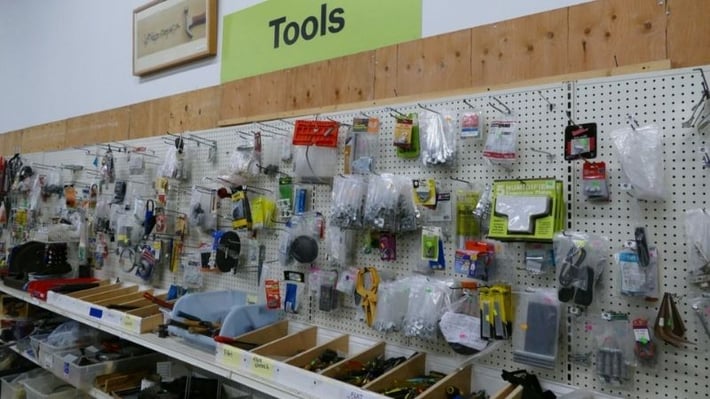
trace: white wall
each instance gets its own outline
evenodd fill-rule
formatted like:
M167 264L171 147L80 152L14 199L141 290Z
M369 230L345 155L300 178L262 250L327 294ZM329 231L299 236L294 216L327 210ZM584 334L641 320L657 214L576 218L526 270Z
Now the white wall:
M52 121L117 107L219 84L219 56L143 80L132 75L132 10L149 0L0 0L0 127L1 133ZM592 0L498 0L494 2L463 0L423 0L423 35L429 36L584 2ZM219 21L224 15L265 0L220 0L219 5Z

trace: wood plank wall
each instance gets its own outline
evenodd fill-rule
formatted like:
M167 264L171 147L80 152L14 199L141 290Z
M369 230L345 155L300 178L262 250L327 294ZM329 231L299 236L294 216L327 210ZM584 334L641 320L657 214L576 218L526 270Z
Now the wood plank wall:
M0 153L47 151L94 143L213 128L223 123L243 121L281 113L294 115L303 110L456 89L505 84L540 78L669 59L673 68L710 64L710 25L706 20L710 13L710 0L597 0L592 2L414 41L226 83L221 85L28 128L0 135Z

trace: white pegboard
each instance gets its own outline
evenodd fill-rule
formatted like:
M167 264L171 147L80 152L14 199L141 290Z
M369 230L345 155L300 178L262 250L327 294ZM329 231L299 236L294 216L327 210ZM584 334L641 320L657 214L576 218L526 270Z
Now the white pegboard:
M610 238L612 251L618 251L622 242L633 237L634 227L646 226L652 242L658 246L660 262L659 266L661 291L676 294L679 307L688 328L687 338L696 343L702 342L701 332L687 303L688 295L692 289L687 283L687 255L684 234L684 210L706 207L708 172L703 169L702 154L698 154L698 148L706 146L708 139L691 128L682 128L682 122L689 117L692 105L699 99L701 91L700 74L691 70L672 71L625 77L597 79L577 82L575 89L575 123L597 122L599 130L599 158L607 163L612 200L609 204L592 204L584 200L580 193L581 162L574 165L574 193L572 227L577 230L599 233ZM696 398L706 397L710 392L710 385L707 378L710 358L702 345L679 349L659 343L659 361L656 367L641 367L637 370L634 385L628 390L606 389L593 374L593 369L576 366L571 369L571 383L629 398L667 397ZM655 123L663 128L665 179L670 194L666 202L638 202L619 189L620 175L619 163L614 154L609 133L615 129L627 125L627 114L631 114L640 124ZM600 284L598 298L602 298L590 312L619 311L655 320L658 304L628 299L620 295L619 272L611 262ZM585 335L573 329L570 345L593 349L593 343L585 341Z
M637 218L648 227L662 254L662 278L664 291L685 295L685 248L683 243L682 212L687 208L705 206L704 192L706 175L696 150L707 142L691 130L680 128L699 92L699 80L685 69L672 72L554 84L440 99L420 103L426 108L449 111L456 115L469 109L467 102L483 112L487 123L495 119L508 119L487 104L495 97L511 109L519 123L518 159L511 171L488 165L481 159L483 141L459 140L454 167L424 167L419 160L406 160L396 157L391 137L394 119L385 107L318 115L303 115L303 119L331 119L343 123L338 147L343 148L348 123L355 117L364 115L380 117L379 156L375 170L417 178L435 178L444 187L457 188L457 179L486 184L496 179L555 178L564 181L570 227L610 236L614 248L631 234ZM673 196L664 204L645 204L638 210L618 191L619 172L607 136L610 130L625 123L626 112L633 113L641 123L655 121L664 128L667 178L672 185ZM212 180L219 171L228 168L230 155L242 141L242 135L262 131L266 156L278 159L283 135L290 136L295 118L187 133L218 143L215 163L207 162L209 147L187 139L184 143L192 166L190 181L173 184L168 208L187 211L192 184L216 188L221 186ZM631 398L660 397L700 397L710 390L706 379L708 356L699 350L676 351L663 347L658 368L638 370L636 385L629 391L615 391L611 393ZM595 121L600 125L599 158L608 162L613 201L606 205L590 205L581 198L577 179L582 165L564 162L563 145L567 109L575 109L575 122ZM351 301L343 301L346 305L330 313L322 312L311 299L299 315L289 315L293 319L367 337L381 339L416 350L451 356L453 362L465 361L464 357L453 354L443 340L429 341L405 337L398 333L384 335L369 328L358 320ZM592 343L578 340L583 336L572 329L570 336L562 336L562 350L555 370L533 369L542 378L604 391L590 369L567 362L567 346L592 348ZM499 264L497 278L507 280L518 290L527 287L555 287L554 277L532 275L523 269L523 244L507 244L506 255ZM376 254L357 254L354 266L372 265L400 276L410 274L418 262L419 233L398 236L398 259L394 262L382 262ZM589 311L609 310L641 311L655 315L655 306L619 298L616 273L610 272L603 277L599 297L603 303ZM255 292L257 285L255 265L247 265L233 274L205 273L204 290L237 289ZM55 164L80 164L92 171L94 158L83 150L66 150L58 152L26 155L30 161ZM269 277L281 279L284 268L276 261L280 226L272 230L259 232L257 239L266 246ZM479 361L490 367L509 370L526 367L513 362L510 345L506 344ZM169 145L163 136L123 142L129 146L146 146L156 155L148 161L160 163ZM331 197L330 185L308 185L312 192L311 208L328 215ZM151 165L143 176L128 176L124 155L117 153L118 178L129 178L129 185L153 182L157 165ZM182 274L163 270L151 281L154 286L163 288L182 282ZM126 275L117 268L114 259L96 274L103 277L119 277L124 280L139 281L137 277ZM250 185L277 193L278 178L262 175L250 181ZM192 252L196 246L212 239L191 230L186 251ZM229 228L230 200L222 200L220 227ZM448 269L435 274L452 277L453 243L445 245ZM418 103L403 103L391 106L404 113L421 111ZM80 182L93 182L87 172L72 174L64 170L65 182L70 177ZM688 327L694 328L686 303L680 302ZM291 173L290 163L278 162L282 172ZM698 338L696 329L687 334L692 341ZM337 172L344 171L341 158ZM317 263L325 266L323 255Z

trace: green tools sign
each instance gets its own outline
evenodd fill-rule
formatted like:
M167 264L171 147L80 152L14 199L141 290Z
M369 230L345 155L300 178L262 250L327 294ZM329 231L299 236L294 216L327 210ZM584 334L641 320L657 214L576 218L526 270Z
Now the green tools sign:
M268 0L261 3L225 16L223 23L221 78L223 82L369 50L393 44L421 38L422 22L422 0L323 0L319 1L289 0Z

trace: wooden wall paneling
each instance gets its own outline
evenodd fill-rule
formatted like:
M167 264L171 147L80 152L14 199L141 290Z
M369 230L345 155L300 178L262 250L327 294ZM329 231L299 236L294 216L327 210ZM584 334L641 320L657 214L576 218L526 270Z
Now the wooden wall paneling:
M168 128L170 132L178 132L202 130L215 128L219 119L221 89L217 86L207 88L179 94L169 97L169 115Z
M221 85L221 99L219 116L220 120L243 118L250 116L277 112L286 110L287 92L287 71L276 71L265 74L233 81Z
M618 66L641 63L649 61L667 59L666 33L667 21L665 6L663 2L643 0L599 0L569 7L569 67L571 72L614 67L618 61Z
M374 99L375 51L368 51L342 57L292 68L286 71L287 75L287 96L286 109L293 110L321 107L336 104L344 104Z
M11 154L18 153L23 153L27 152L22 147L22 138L24 134L24 130L20 130L9 133L7 136L5 144L11 149Z
M167 134L170 128L170 96L131 105L129 115L129 126L128 131L129 139L141 138Z
M0 134L0 155L6 157L11 156L18 152L22 152L21 145L22 137L24 130L18 130L12 131L6 133Z
M22 152L27 153L51 151L59 150L65 148L65 141L67 130L67 120L61 120L31 127L24 129L21 135L21 144Z
M128 132L129 124L129 107L123 107L86 115L68 119L64 147L69 147L89 145L99 143L124 140L129 138Z
M667 31L668 57L671 61L673 67L686 67L704 65L710 63L710 19L710 1L704 0L667 0L668 6L668 27Z
M392 45L375 50L375 64L374 87L374 98L377 99L394 97L397 92L397 77L398 45Z
M568 9L560 9L473 28L470 30L472 39L472 86L484 86L538 78L553 75L561 75L567 73L568 39Z
M471 73L471 30L465 30L403 43L398 45L397 68L397 95L406 95L453 89L472 86Z

